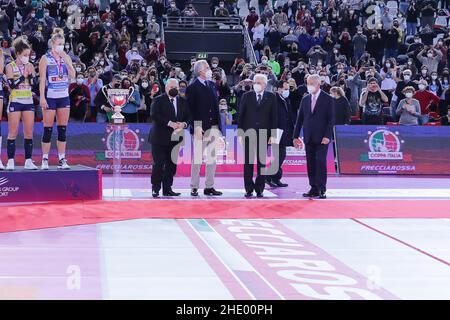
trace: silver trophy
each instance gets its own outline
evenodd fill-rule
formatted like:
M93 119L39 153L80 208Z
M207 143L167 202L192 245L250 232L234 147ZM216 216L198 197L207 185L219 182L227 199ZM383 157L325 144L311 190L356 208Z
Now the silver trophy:
M111 118L111 123L116 124L124 124L125 118L121 113L122 107L127 104L129 99L133 94L135 89L132 86L128 89L121 89L109 88L103 87L102 90L108 100L110 104L113 108L114 113ZM105 91L106 88L106 93Z

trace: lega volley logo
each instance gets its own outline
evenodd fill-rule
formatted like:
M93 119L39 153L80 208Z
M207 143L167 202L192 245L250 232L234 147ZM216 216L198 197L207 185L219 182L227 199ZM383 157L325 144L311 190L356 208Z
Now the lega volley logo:
M369 148L368 158L371 160L403 160L403 152L401 152L401 145L405 141L399 139L399 131L394 132L384 129L380 129L373 132L368 131L369 138L363 141L368 144Z
M141 151L141 147L144 140L139 137L140 129L133 130L128 128L124 130L123 135L119 135L119 139L118 143L120 144L122 158L129 159L140 159L142 155ZM107 137L102 139L106 144L105 157L110 159L114 157L114 152L115 136L113 130L107 129L106 131Z

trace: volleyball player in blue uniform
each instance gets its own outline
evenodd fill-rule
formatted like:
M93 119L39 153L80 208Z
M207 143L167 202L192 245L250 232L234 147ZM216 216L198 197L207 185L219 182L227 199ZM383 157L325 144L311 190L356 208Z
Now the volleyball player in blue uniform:
M51 140L55 116L56 115L58 135L57 140L57 147L59 162L58 169L70 169L65 157L66 147L66 131L70 113L70 102L68 89L70 78L75 78L76 74L71 58L64 50L64 36L58 32L52 35L51 40L51 49L41 59L39 64L40 84L39 82L40 94L40 103L43 110L43 115L44 131L42 141L42 151L43 155L41 167L42 170L48 170L48 159L51 146Z
M33 132L35 112L35 108L33 102L32 91L32 87L37 81L33 64L29 63L29 59L31 51L31 47L26 40L21 37L14 40L12 45L16 56L16 60L10 62L5 68L6 77L10 88L11 89L7 111L8 113L8 131L7 146L8 160L6 170L14 170L15 166L14 157L15 159L16 144L15 144L19 126L20 120L22 120L23 126L25 157L25 163L24 168L28 170L36 170L37 168L32 161L33 139Z

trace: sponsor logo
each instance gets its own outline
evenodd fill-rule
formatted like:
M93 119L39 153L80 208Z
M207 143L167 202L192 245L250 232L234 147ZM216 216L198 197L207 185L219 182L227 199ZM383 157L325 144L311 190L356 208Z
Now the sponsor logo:
M369 148L368 157L369 160L403 160L403 153L399 150L401 150L401 144L405 142L399 139L399 131L393 132L386 129L379 129L373 132L368 131L369 138L363 141L367 143Z
M0 197L7 197L12 193L18 192L21 189L17 186L11 186L9 185L10 181L6 178L4 177L0 177Z
M119 156L119 152L123 159L141 159L142 155L141 148L144 141L143 139L139 137L140 130L138 129L134 130L127 128L123 131L123 134L116 134L112 130L108 129L106 131L106 137L101 140L106 143L105 158L111 159L114 158L114 147L116 143L120 150L120 151L116 151L116 156ZM118 139L118 141L115 140Z

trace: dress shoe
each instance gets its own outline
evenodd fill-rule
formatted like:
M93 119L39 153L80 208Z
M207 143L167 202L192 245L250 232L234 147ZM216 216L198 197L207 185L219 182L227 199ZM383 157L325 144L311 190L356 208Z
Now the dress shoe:
M159 191L153 190L152 191L152 197L155 198L159 197Z
M277 188L278 186L271 180L266 180L266 184L270 186L272 188Z
M175 192L171 190L170 190L163 192L163 196L180 196L181 194L182 193Z
M321 191L319 194L318 198L321 199L326 199L327 198L326 193L325 191Z
M204 195L211 196L221 196L222 194L222 192L218 191L213 188L205 188L204 191Z
M191 196L193 196L197 197L198 195L198 189L196 188L192 188L191 192Z
M257 192L257 198L263 198L264 196L262 192Z
M246 192L245 195L246 198L251 198L253 196L253 192Z
M319 195L315 190L311 189L308 192L303 194L303 198L304 197L310 198L319 196Z
M272 183L274 184L278 187L288 187L288 184L283 183L279 180L277 181L273 181Z

